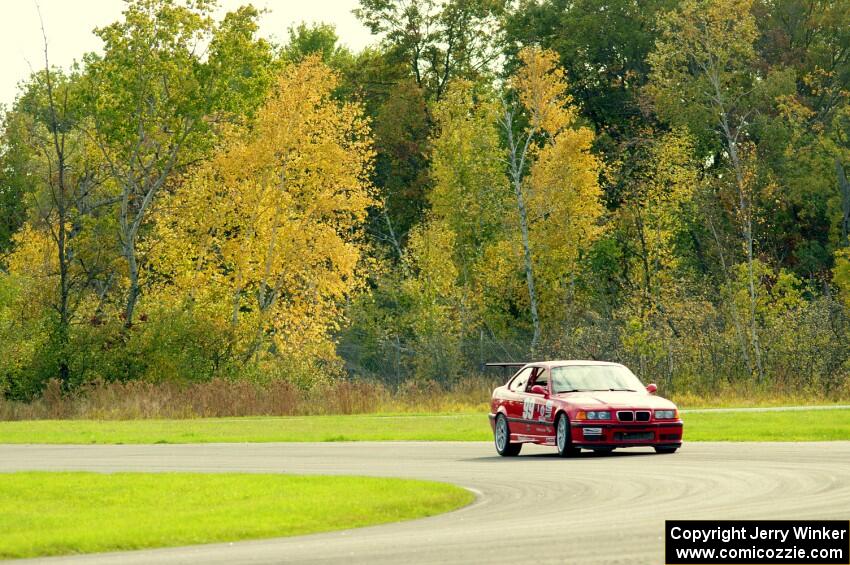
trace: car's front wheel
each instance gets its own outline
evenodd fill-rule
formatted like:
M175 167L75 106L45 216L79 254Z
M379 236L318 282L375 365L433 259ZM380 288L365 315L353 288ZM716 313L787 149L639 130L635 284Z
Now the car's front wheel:
M510 442L510 431L506 417L502 414L498 414L496 418L494 436L496 449L499 455L504 456L515 456L519 454L522 447L522 443L514 443Z
M580 452L580 449L573 446L571 438L571 431L569 421L565 413L560 413L556 422L556 444L558 451L558 455L561 457L568 457L576 455Z
M657 454L671 454L676 452L678 448L676 447L670 447L656 446L654 448Z

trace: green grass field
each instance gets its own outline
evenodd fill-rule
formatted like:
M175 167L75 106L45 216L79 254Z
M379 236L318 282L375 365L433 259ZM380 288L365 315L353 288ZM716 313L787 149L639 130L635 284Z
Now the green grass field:
M160 547L296 535L357 527L428 516L452 510L471 502L474 497L469 491L451 485L425 481L356 477L332 477L244 474L142 473L103 474L79 472L65 473L21 472L0 475L0 559Z
M850 410L846 409L770 412L705 412L683 415L685 422L685 439L691 441L829 441L850 440Z
M140 444L145 443L277 442L380 441L390 440L471 441L489 441L492 437L486 414L310 416L306 417L256 417L211 419L107 421L89 420L48 420L0 422L0 443ZM776 412L702 412L685 415L685 441L813 441L850 440L850 409Z

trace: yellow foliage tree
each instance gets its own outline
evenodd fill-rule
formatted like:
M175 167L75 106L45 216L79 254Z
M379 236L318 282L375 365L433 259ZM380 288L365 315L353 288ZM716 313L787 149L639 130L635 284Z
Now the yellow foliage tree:
M192 175L164 206L157 223L156 266L160 300L186 299L193 308L202 307L232 333L236 352L245 360L277 359L333 362L337 359L328 333L339 325L341 316L340 303L361 285L358 268L366 248L361 233L369 206L376 204L370 194L369 175L373 156L368 125L358 104L338 102L331 96L339 82L336 74L314 57L284 69L276 90L260 112L252 130L232 132L225 148Z
M635 243L634 264L629 267L635 278L634 287L640 288L641 310L646 313L654 310L666 301L672 300L675 289L675 271L678 265L678 257L674 250L675 238L684 228L685 208L692 200L700 180L699 169L695 159L695 141L686 128L678 128L658 138L648 150L645 168L635 174L635 182L626 196L619 215L627 230L633 233Z
M652 68L647 91L661 117L675 125L686 125L694 132L707 132L723 145L723 152L734 179L724 191L731 187L732 218L740 231L747 265L750 303L748 309L749 338L752 350L752 361L746 346L742 350L746 363L761 381L765 375L758 332L758 302L755 260L754 208L758 203L757 194L758 182L754 143L747 140L755 106L752 98L758 78L755 46L759 33L753 11L753 0L685 0L674 10L663 16L659 21L661 32L654 49L647 59ZM724 267L726 277L732 276L728 269ZM734 312L736 326L741 323Z
M476 92L473 82L458 80L450 84L445 97L435 107L434 114L439 130L432 142L431 176L434 185L428 197L432 213L432 221L445 221L457 237L456 247L462 279L469 280L469 267L479 258L483 246L503 231L505 214L510 205L507 182L504 172L504 154L497 125L500 109L495 97L487 92Z
M603 164L591 151L594 135L588 128L575 126L576 110L568 93L563 70L557 64L557 55L553 52L527 47L518 54L522 65L510 84L518 92L521 108L506 110L503 124L507 138L509 174L516 199L518 237L511 238L521 250L526 278L529 308L534 332L531 345L532 356L540 339L542 322L553 324L563 321L565 294L576 270L581 250L593 242L600 233L599 220L604 211L598 179ZM521 111L527 115L527 125L517 128L516 114Z
M411 233L403 260L407 277L402 281L401 288L405 300L408 304L405 325L410 328L418 355L413 359L417 377L422 378L445 378L457 373L460 360L460 343L468 299L468 287L458 284L459 272L454 261L457 236L445 222L432 219L414 228Z
M639 360L641 370L649 362L670 368L668 360L673 358L675 345L689 338L680 331L689 321L688 316L702 307L699 301L688 297L679 263L680 254L676 253L676 241L686 229L686 219L701 178L695 155L694 138L683 126L660 136L651 143L645 153L644 166L633 173L634 182L630 183L623 197L623 203L615 218L633 243L629 250L628 272L631 278L629 286L635 291L621 313L628 321L624 327L623 342L626 349Z

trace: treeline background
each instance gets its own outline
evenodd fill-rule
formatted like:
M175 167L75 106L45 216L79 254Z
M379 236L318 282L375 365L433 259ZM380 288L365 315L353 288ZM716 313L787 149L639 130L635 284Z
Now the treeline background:
M51 67L49 53L3 114L0 165L0 391L8 400L30 400L130 380L162 385L249 380L253 389L332 390L340 380L381 381L381 390L456 390L487 361L553 358L620 360L670 394L723 395L730 391L835 398L850 396L850 2L836 0L361 0L357 15L375 35L374 45L354 54L328 25L296 26L281 46L257 36L258 11L249 5L215 21L212 1L130 0L121 21L94 31L103 41L103 53L86 53L72 70ZM150 389L118 386L110 394Z

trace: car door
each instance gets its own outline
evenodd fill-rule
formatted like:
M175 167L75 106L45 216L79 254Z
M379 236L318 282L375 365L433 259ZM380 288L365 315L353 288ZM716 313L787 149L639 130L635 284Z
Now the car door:
M554 403L551 399L550 376L549 368L542 367L536 372L535 372L526 387L530 401L526 401L530 408L526 411L531 421L529 431L532 435L541 436L554 436L554 416L553 411ZM533 386L542 386L546 391L544 395L534 394L530 392Z
M524 401L527 396L525 392L528 383L533 373L533 367L526 367L519 371L509 383L506 391L504 394L504 404L510 427L512 433L525 435L529 432L527 422L523 422Z
M532 435L541 435L535 431L537 427L536 422L540 409L541 401L545 401L545 395L535 394L531 393L532 387L539 382L547 382L543 375L547 374L545 367L531 367L531 372L524 387L518 389L517 408L521 413L519 417L522 423L522 427L517 426L517 429L522 429L525 434Z

